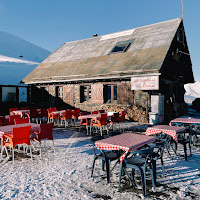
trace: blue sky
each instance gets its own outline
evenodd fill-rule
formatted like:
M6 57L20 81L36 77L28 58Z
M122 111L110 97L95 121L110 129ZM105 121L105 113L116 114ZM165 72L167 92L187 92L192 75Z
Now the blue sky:
M103 35L109 33L120 31L155 23L181 17L182 13L181 8L181 0L103 0L99 1L95 0L0 0L0 31L8 32L53 52L64 43L67 42L92 37L93 34ZM200 81L200 69L199 65L200 49L200 0L184 0L184 23L188 45L192 61L195 80Z

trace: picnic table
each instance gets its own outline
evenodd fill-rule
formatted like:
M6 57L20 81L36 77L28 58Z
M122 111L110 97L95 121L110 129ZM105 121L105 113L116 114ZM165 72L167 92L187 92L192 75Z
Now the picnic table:
M123 162L124 159L128 153L128 152L133 151L146 144L154 142L156 139L155 137L143 135L141 134L128 133L124 133L122 134L108 138L101 140L95 142L95 146L96 145L98 149L103 150L124 150L125 152L120 158L120 162Z
M15 110L17 111L13 111L12 110L11 115L20 115L22 117L26 115L27 116L31 115L30 114L30 110Z
M155 126L147 128L146 132L145 133L146 135L150 135L159 134L163 132L164 133L170 136L177 142L178 142L177 136L177 132L178 133L185 131L187 129L184 127L171 126L167 125L158 125L156 126Z
M172 126L173 123L179 123L194 124L200 124L200 119L196 118L176 118L172 120L171 120L169 125Z
M3 134L10 133L12 132L13 128L21 127L30 126L31 126L31 134L39 133L40 128L40 124L30 123L25 123L21 124L17 124L13 125L1 126L0 129L0 137L4 136L3 135Z

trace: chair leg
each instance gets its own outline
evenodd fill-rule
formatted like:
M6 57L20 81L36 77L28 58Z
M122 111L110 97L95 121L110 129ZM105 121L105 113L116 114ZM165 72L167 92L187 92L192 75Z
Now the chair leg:
M118 191L120 191L120 188L121 178L123 167L122 163L120 163L120 169L119 178Z
M95 162L97 158L98 157L94 157L93 164L92 165L91 178L93 176L94 166L95 166Z
M162 176L165 177L165 176L164 168L163 157L161 157L161 161L162 171Z
M156 184L157 173L156 170L156 160L153 159L152 161L152 165L153 169L152 168L154 182ZM150 170L151 170L151 169L150 168Z
M31 158L31 160L33 160L32 153L31 145L29 145L30 152Z
M152 185L154 189L155 191L156 189L156 188L154 180L155 177L154 176L153 170L151 168L150 171L152 181Z
M146 178L145 167L141 167L143 168L139 168L141 176L142 181L143 195L146 196Z
M107 182L110 183L110 160L106 159L105 162L106 162L106 166L107 178Z
M12 150L12 155L13 165L14 163L14 147Z
M190 156L192 157L191 144L190 142L188 143L190 151Z
M41 153L41 141L40 144L40 160L42 158Z
M54 142L52 139L53 149L55 154L55 149Z
M184 143L184 150L185 156L185 160L187 160L187 150L186 143Z

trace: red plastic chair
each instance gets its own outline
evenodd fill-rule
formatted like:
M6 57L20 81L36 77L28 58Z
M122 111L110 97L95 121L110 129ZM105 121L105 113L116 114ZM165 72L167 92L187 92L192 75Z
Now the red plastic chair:
M30 122L29 118L21 118L19 119L14 119L16 125L17 124L30 123Z
M4 150L3 146L12 148L12 152L13 162L14 164L14 149L16 145L21 144L26 144L28 145L30 149L31 158L32 160L32 151L30 145L30 132L31 126L27 126L25 127L21 127L13 128L13 129L12 133L4 134L2 138L2 147L1 156L3 156L3 150ZM8 153L6 150L7 155L8 157Z
M21 119L21 115L11 115L10 114L9 119L8 125L14 125L15 123L15 119Z
M90 124L90 121L87 118L86 119L82 119L80 120L80 126L85 126L87 131L87 135L88 135L88 128ZM80 113L80 116L84 116L84 115L87 115L87 112L82 112ZM79 132L80 132L80 129L79 129ZM80 128L81 128L81 127Z
M41 141L44 140L49 139L47 140L52 140L54 153L55 153L55 149L54 145L53 136L52 131L53 133L53 128L54 124L52 123L48 123L50 124L41 124L40 127L40 132L38 134L37 133L33 139L35 141L39 142L40 144L40 159L41 157Z
M49 120L48 119L48 109L46 108L41 108L40 111L39 116L40 120L40 124L41 123L43 119Z
M119 117L119 113L113 113L113 116L111 116L110 124L112 125L113 129L114 132L114 125L117 124L118 124L120 130L119 119L120 121Z
M99 110L99 113L105 113L105 110Z
M100 112L98 111L92 111L91 114L98 114Z
M104 128L105 126L108 134L107 121L107 113L101 113L100 119L99 117L97 120L93 119L91 120L90 125L90 134L91 132L91 128L94 127L98 127L100 129L100 133L102 137L103 126Z
M65 125L65 129L69 124L70 122L71 124L72 116L72 110L66 110L64 114L60 115L61 124L64 120Z
M37 108L33 108L31 109L30 110L30 116L29 114L31 122L33 119L35 119L37 124L38 124L38 118L39 114L38 113Z
M17 108L9 108L9 113L12 114L12 111L17 111L19 109Z
M73 116L72 118L75 118L79 117L80 113L80 109L74 109L72 113L72 117Z
M72 112L72 118L74 121L74 125L76 122L76 121L80 114L80 109L74 109Z
M6 125L6 121L5 116L0 116L1 124L2 122L1 126L2 126Z
M29 108L27 107L21 107L21 110L29 110Z
M50 107L51 111L56 111L56 107Z
M56 111L56 107L52 107L49 109L47 109L48 113L48 122L54 122L56 118L57 121L59 121L59 115L56 115L52 113L52 112Z
M119 122L124 122L125 120L126 110L125 110L121 112L119 116Z

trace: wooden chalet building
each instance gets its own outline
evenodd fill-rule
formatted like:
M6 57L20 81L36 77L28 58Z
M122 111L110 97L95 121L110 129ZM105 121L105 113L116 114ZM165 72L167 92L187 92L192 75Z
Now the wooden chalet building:
M165 109L165 117L175 117L174 114L180 115L183 110L184 100L184 84L194 82L191 60L186 39L182 17L180 18L171 20L141 27L114 33L101 36L95 35L91 38L72 42L67 42L50 55L36 68L27 76L22 80L30 86L31 96L31 102L45 106L71 106L80 108L89 111L103 108L108 111L127 109L127 118L137 121L148 122L148 114L151 110L151 95L164 95Z

